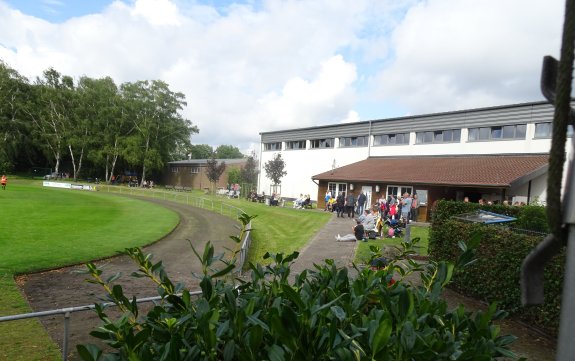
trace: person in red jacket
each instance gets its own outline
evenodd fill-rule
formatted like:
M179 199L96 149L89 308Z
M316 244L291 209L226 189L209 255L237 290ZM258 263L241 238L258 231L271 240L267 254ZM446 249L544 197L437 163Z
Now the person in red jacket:
M6 189L7 181L7 177L4 175L3 174L0 181L2 189L4 190Z

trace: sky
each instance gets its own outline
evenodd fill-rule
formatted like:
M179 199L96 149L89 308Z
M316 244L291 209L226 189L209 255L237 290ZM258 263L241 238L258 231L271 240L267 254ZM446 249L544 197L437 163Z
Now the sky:
M542 58L546 55L559 56L564 7L564 0L164 0L0 0L0 59L32 81L50 66L66 76L99 78L109 76L118 84L143 80L159 79L168 83L171 90L185 93L187 105L182 114L200 129L192 138L192 144L233 145L246 154L258 148L261 132L442 112L544 100L538 87Z

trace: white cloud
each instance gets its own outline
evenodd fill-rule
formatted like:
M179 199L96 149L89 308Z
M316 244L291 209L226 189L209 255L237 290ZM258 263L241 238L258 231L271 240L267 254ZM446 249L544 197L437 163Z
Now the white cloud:
M297 77L288 80L280 94L272 93L266 95L259 100L262 112L255 116L261 118L261 124L266 124L267 128L271 130L300 127L306 127L326 123L332 123L338 121L347 116L348 112L354 101L354 95L351 87L356 78L356 70L354 65L346 63L341 56L334 56L323 64L316 78L310 81Z
M400 104L416 113L452 110L538 100L542 100L539 90L539 81L541 62L545 54L558 54L562 20L563 0L531 0L527 1L493 0L430 0L413 7L393 33L393 46L395 53L393 64L385 69L375 78L374 87L382 99Z
M111 76L118 83L148 79L163 79L173 90L185 93L188 105L183 114L201 129L192 141L211 145L230 144L246 149L258 141L260 132L399 115L380 113L365 116L362 103L381 111L375 100L413 114L540 99L537 87L542 54L558 52L563 9L562 0L402 0L336 0L294 1L264 0L215 8L196 1L172 0L116 0L100 13L78 17L56 24L23 14L0 1L0 58L26 76L34 78L50 66L67 75L96 77Z
M177 6L169 0L140 0L135 3L132 14L141 16L154 25L180 25L180 18Z

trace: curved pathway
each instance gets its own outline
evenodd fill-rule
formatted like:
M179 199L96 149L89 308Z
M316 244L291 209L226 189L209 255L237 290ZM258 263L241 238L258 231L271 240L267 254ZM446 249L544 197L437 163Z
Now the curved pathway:
M216 252L223 252L225 247L232 248L235 244L228 236L238 234L238 222L216 213L174 202L147 198L141 198L146 201L157 203L178 213L180 220L179 225L169 234L161 240L143 249L145 253L152 253L154 262L162 260L168 274L174 283L182 282L191 290L199 289L198 282L191 274L201 272L200 264L187 241L191 241L201 255L208 240L214 244ZM22 276L17 280L34 311L39 311L93 304L101 301L104 291L100 286L86 282L87 275L76 272L86 269L84 264L50 271ZM148 279L129 277L131 273L137 270L135 263L127 256L119 256L95 262L104 269L103 279L120 271L124 276L115 283L121 284L127 297L148 297L157 295L156 287ZM75 352L75 345L81 343L97 343L88 333L101 323L94 311L72 313L70 321L70 331L69 342L70 360L77 359ZM40 318L52 338L62 347L63 341L63 316L59 315Z

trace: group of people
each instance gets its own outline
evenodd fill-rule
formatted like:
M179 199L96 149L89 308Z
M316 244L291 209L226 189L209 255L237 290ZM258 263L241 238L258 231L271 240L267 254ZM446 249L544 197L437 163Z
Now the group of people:
M406 192L400 197L390 194L387 198L383 197L377 200L374 206L382 213L382 219L388 219L386 218L401 220L405 223L417 220L418 216L419 201L416 193L412 195ZM348 218L355 218L355 214L362 215L367 205L367 195L362 191L356 198L353 192L344 193L340 191L337 196L333 197L330 191L327 191L325 197L325 211L337 212L337 217L344 217L346 214Z
M408 193L404 193L402 197L397 197L391 193L387 198L383 197L377 200L371 209L364 209L366 200L365 194L362 191L356 200L352 192L344 196L341 191L332 203L330 198L329 200L332 204L331 211L337 211L337 217L344 217L345 212L350 219L354 216L356 223L353 227L353 233L342 236L338 235L335 237L337 241L355 241L366 240L371 232L375 234L380 233L384 224L388 225L389 237L395 237L395 235L401 232L401 227L412 221L417 220L418 214L419 202L417 194L412 195ZM355 211L361 216L355 218ZM330 210L330 206L326 205L326 210Z
M293 208L298 209L304 209L311 205L311 198L309 194L306 195L300 194L299 198L295 199L293 203Z
M366 204L367 198L364 192L361 192L357 199L356 198L353 192L349 192L346 194L340 191L336 197L332 196L331 192L327 191L324 199L325 201L325 206L324 211L337 212L337 217L344 217L344 214L347 214L348 218L354 218L356 213L360 215L363 213Z

